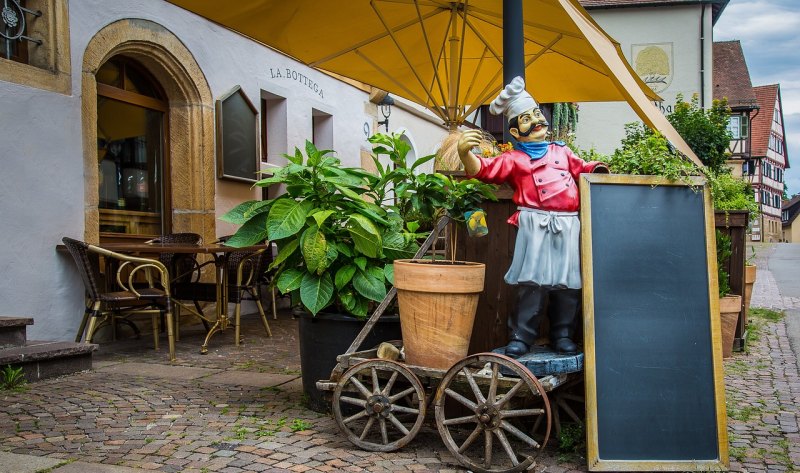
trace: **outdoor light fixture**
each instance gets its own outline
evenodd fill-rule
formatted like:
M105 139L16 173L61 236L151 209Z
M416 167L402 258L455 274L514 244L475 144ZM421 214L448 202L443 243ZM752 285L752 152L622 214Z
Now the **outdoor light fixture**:
M378 126L384 125L387 133L390 131L388 127L389 123L389 117L391 114L391 108L395 103L394 99L389 95L387 94L381 101L376 104L380 107L381 114L383 115L384 119L383 121L378 121Z

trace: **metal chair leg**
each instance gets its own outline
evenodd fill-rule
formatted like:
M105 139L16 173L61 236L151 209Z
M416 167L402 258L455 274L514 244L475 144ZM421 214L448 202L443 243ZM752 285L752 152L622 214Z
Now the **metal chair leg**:
M267 333L270 338L272 335L268 322L267 318L263 309L263 305L258 297L255 297L255 301L258 308L261 319ZM274 304L273 306L273 312L274 310Z
M89 317L92 310L91 306L86 306L78 331L76 335L75 342L78 343L83 339Z
M206 332L207 333L209 332L210 328L209 324L208 323L205 319L202 318L200 319L203 325ZM198 313L203 314L203 311L198 301L194 300L196 301L193 301L196 309Z
M86 332L85 343L91 343L92 338L97 327L99 316L100 318L100 310L101 304L100 300L93 303L91 310L91 316L88 327Z
M173 315L175 322L175 338L176 342L180 340L180 328L181 308L181 304L177 302L174 306Z
M273 318L275 321L277 319L276 300L275 288L273 286L271 289L272 306L272 310ZM268 325L265 321L265 325L267 326L267 330L269 333Z
M172 362L176 361L175 350L174 320L173 315L171 301L167 299L165 309L165 316L167 327L168 340L169 350L169 360Z
M238 346L240 345L240 322L241 304L241 300L235 303L234 315L235 337L235 345Z
M154 313L151 317L151 321L153 333L154 343L154 350L159 351L159 343L160 321L160 310L158 313Z

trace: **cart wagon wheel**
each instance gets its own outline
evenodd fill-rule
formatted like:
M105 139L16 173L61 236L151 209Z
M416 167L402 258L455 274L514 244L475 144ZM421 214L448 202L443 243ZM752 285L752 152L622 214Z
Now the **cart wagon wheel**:
M564 425L572 424L583 427L585 422L585 403L583 377L577 377L549 393L553 422L553 429L556 436L559 437ZM543 428L543 423L538 418L531 431L537 435Z
M551 414L546 392L539 382L523 365L504 355L486 353L469 356L460 361L448 370L437 390L434 402L437 427L446 446L462 465L475 472L520 472L530 468L548 440L551 426ZM526 428L518 424L522 417L534 421L541 418L546 429L541 444L525 433ZM541 401L538 407L532 405L538 397Z
M393 361L376 359L362 362L354 366L344 373L334 390L333 401L333 411L336 422L352 443L362 449L370 451L389 452L397 450L407 444L420 430L426 411L425 393L422 384L414 373L401 364Z

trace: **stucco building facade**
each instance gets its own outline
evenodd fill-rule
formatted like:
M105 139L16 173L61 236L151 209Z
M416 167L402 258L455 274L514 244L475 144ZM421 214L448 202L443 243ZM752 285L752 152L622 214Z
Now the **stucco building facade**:
M679 94L688 102L697 93L701 107L710 106L713 94L712 79L712 57L713 27L729 0L580 0L581 4L604 30L619 43L629 63L639 75L663 100L654 104L665 114L671 112ZM640 121L628 104L623 102L608 103L581 103L576 143L583 149L593 148L602 153L609 153L618 147L624 136L624 124Z
M28 331L31 338L65 340L73 338L84 309L84 288L69 255L55 250L63 235L94 243L110 238L146 238L154 233L195 232L209 242L236 229L217 218L241 201L261 198L261 190L241 180L223 178L218 169L217 101L233 93L252 105L256 129L252 139L262 166L285 164L284 154L312 139L321 147L335 150L345 166L361 166L371 147L366 138L377 130L382 117L364 85L346 82L309 68L277 52L168 3L150 0L113 1L109 0L27 0L26 9L43 12L39 18L27 12L16 12L27 20L25 34L42 43L14 42L12 54L0 57L0 98L3 102L1 148L5 157L4 182L0 189L0 211L6 223L0 229L0 260L5 271L0 287L0 314L33 317L37 323ZM444 126L409 104L393 107L390 131L405 131L414 158L434 152L446 133Z
M790 200L783 202L782 209L782 226L783 230L782 237L782 241L792 243L800 242L800 222L797 218L800 213L800 194L798 194L793 196Z
M757 220L752 223L752 241L777 242L783 240L782 216L782 204L784 189L784 170L789 167L789 159L786 146L784 122L779 84L753 87L759 106L759 114L752 119L752 157L759 165L751 179L761 214Z

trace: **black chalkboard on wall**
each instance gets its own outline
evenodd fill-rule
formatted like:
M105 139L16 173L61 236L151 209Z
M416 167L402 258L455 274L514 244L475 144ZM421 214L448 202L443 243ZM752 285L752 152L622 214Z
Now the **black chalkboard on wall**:
M238 85L216 101L217 135L217 171L218 177L252 183L257 182L260 159L257 137L258 129L258 111Z
M728 461L725 404L718 315L718 298L713 213L708 189L700 178L694 178L693 186L672 182L657 177L586 174L581 177L582 270L583 280L588 466L591 471L686 471L727 469Z

